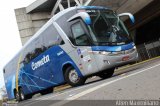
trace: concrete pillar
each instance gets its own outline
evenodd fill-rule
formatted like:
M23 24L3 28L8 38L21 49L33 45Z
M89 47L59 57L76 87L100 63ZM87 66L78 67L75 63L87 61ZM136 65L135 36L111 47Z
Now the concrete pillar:
M26 13L26 8L18 8L20 9L15 9L15 13L17 22L20 35L22 43L23 46L38 30L51 18L51 17L50 13L46 12L31 13L29 14Z

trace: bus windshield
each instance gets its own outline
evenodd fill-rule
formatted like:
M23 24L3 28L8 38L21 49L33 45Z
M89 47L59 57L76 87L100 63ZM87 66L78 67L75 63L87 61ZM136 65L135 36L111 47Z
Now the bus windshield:
M90 15L92 23L91 25L88 25L89 31L92 39L94 43L94 44L99 45L121 45L130 43L132 41L126 28L124 24L114 12L110 10L89 10L86 12Z

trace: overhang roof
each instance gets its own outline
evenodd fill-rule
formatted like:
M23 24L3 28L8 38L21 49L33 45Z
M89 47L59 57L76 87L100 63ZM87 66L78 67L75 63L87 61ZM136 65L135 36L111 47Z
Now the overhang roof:
M57 1L58 0L37 0L31 4L27 7L26 8L26 12L29 13L40 12L44 12L42 11L47 12L53 11L52 10L54 6Z
M111 7L111 8L119 13L127 11L128 12L130 12L134 14L135 13L153 1L155 0L144 0L146 1L140 0L130 0L132 1L128 0L90 0L92 1L90 5L100 6L104 6ZM52 12L53 9L57 1L58 0L36 0L36 1L27 7L26 6L26 11L27 13L44 12ZM61 4L66 8L68 7L68 3L67 0L62 0ZM75 0L70 0L71 6L75 6L76 5ZM84 2L86 1L88 0L84 0ZM58 13L58 10L57 11Z
M26 8L26 12L28 13L43 12L51 12L55 5L57 1L58 0L37 0L31 4L27 7ZM61 5L62 3L65 9L68 5L67 2L67 0L62 0ZM73 1L75 0L70 0L71 4L69 5L74 6L77 4Z
M27 13L42 12L51 12L55 5L57 1L58 0L36 0L36 1L27 7L26 8ZM108 1L104 0L92 0L92 1L90 5L101 6L105 6L110 7L114 10L117 10L123 3L124 5L124 2L128 1L126 0L117 0L111 1L113 0L106 0ZM67 0L62 0L62 2L61 2L64 7L65 8L66 8L68 4L67 5ZM71 4L71 6L75 6L76 4L74 0L70 0ZM84 2L88 1L86 0L82 1Z

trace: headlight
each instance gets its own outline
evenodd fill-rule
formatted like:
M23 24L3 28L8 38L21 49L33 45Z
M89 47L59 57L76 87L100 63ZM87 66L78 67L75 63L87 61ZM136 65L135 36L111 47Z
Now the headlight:
M112 52L100 51L99 51L99 54L106 55L108 55Z
M98 54L104 55L108 55L112 53L111 52L101 51L89 51L89 53Z

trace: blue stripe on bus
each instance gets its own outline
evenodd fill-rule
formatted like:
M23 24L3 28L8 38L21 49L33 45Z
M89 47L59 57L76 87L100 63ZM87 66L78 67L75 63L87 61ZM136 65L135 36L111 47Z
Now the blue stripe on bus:
M31 62L27 64L22 66L19 74L19 76L19 86L20 86L24 89L24 93L27 94L28 94L42 90L50 87L59 85L65 82L63 74L62 67L66 64L71 64L76 70L79 76L81 77L83 76L79 69L74 62L66 52L59 46L55 46L50 48L31 61ZM43 56L47 56L45 55L49 55L50 61L46 63L34 70L32 68L32 62L34 62L35 63L43 58ZM62 53L63 54L58 54L58 53ZM20 79L24 79L22 80L20 80Z
M20 85L24 86L23 85L30 87L34 87L40 89L38 88L43 89L46 87L42 87L34 85L24 83L20 83Z
M79 69L74 62L66 52L59 46L56 46L52 47L47 50L34 59L29 63L21 66L19 73L18 80L19 78L19 86L21 86L22 87L25 94L29 94L45 89L50 87L59 85L64 83L65 81L63 76L62 67L66 64L70 64L75 68L78 73L78 74L81 78L83 76ZM15 87L15 75L7 78L7 85L6 83L7 92L9 99L14 99L14 93L13 91ZM50 57L50 62L46 63L42 66L36 69L37 70L32 70L32 62L36 62L42 59L44 55L49 55ZM63 50L63 54L59 55L56 54L62 52Z
M98 6L81 6L77 8L80 9L99 9L97 10L109 9L109 8Z
M32 75L28 73L23 72L27 77L31 79L32 82L36 85L38 85L30 78L33 77L39 79L39 77L37 76ZM41 78L40 80L44 81L48 83L50 83L56 85L58 84L54 82L51 82L51 81Z
M21 85L21 83L25 83L23 84L27 85L27 84L22 78L21 76L21 80L19 85ZM30 92L32 93L33 92L29 86L26 86L29 91Z
M30 76L34 76L24 72L21 73L24 74L31 80L31 83L32 81L34 85L38 86L36 83ZM39 87L39 90L41 90L41 87ZM26 83L24 80L22 81L25 83ZM22 79L23 79L22 75L21 78ZM28 86L27 88L29 88ZM20 83L20 85L21 85L21 84Z
M131 43L129 44L117 46L92 46L92 51L102 51L115 52L127 50L132 49L134 47L134 43Z
M14 94L13 90L15 87L15 75L10 75L10 76L6 78L7 82L5 85L6 87L7 94L9 99L14 99Z

